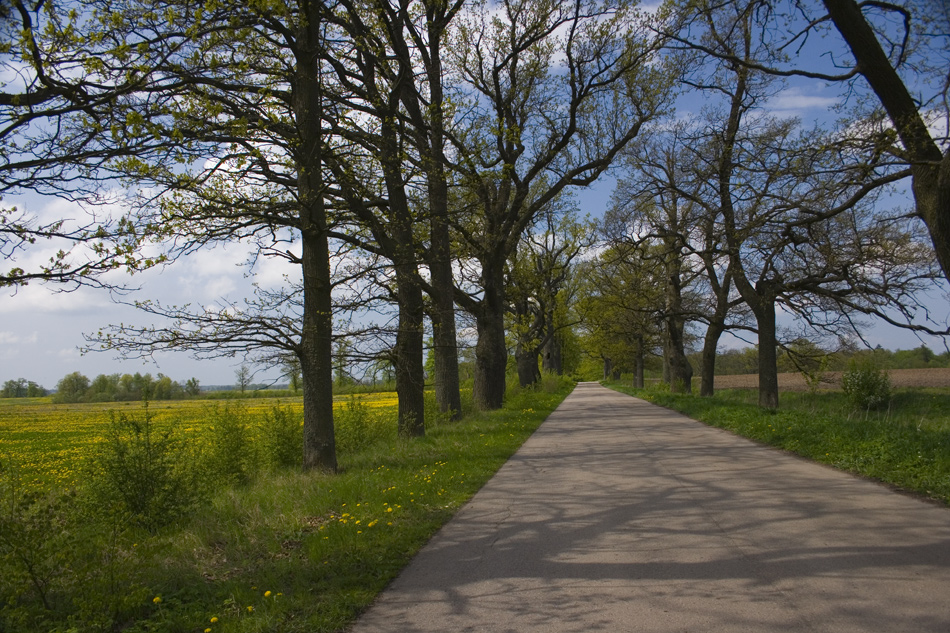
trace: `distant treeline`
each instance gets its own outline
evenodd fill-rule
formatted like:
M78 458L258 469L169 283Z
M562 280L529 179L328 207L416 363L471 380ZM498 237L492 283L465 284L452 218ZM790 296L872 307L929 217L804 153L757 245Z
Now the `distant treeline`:
M874 349L849 349L831 352L822 349L807 341L799 341L780 351L778 362L778 372L799 372L803 370L811 371L822 365L821 369L827 371L845 371L853 358L871 358L875 367L882 369L909 369L942 368L950 367L950 353L946 352L938 354L925 345L909 350L890 351L879 346ZM758 351L756 347L727 350L717 354L716 375L730 375L753 374L758 372ZM689 359L695 368L700 366L700 355L696 354Z
M7 380L0 391L0 398L12 398L39 397L47 395L47 390L35 382L21 378L14 380Z
M199 395L201 391L198 380L194 377L182 383L174 381L169 377L160 373L157 378L148 373L122 374L101 374L91 381L78 371L67 375L58 382L56 391L53 395L53 401L58 403L127 401L138 401L146 398L150 400L168 400L183 399Z

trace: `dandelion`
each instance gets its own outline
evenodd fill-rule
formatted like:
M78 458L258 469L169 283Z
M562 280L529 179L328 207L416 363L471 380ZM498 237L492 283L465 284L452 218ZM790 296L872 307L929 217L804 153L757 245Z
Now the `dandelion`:
M155 604L159 604L163 601L162 600L160 596L157 596L153 598L152 602Z
M204 628L204 633L211 633L212 629L209 627L205 629Z
M211 623L213 624L218 622L218 617L212 617L210 620Z
M248 613L252 613L254 611L254 607L249 605L247 608Z
M265 591L264 596L265 598L270 597L272 592L268 590L269 591Z

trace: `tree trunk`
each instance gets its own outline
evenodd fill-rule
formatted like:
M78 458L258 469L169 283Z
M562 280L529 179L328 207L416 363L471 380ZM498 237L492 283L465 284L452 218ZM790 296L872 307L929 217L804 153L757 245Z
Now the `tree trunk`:
M645 368L645 362L644 339L642 334L637 337L637 340L634 377L634 387L640 389L644 388L645 382L644 378Z
M700 397L710 397L714 395L715 366L718 346L718 342L725 328L719 322L712 322L708 328L704 340L704 344L701 357L701 378Z
M672 317L667 320L667 331L668 343L666 347L669 370L669 382L672 393L691 393L691 382L693 370L685 353L684 334L684 324L682 318Z
M757 321L758 337L759 407L773 410L779 408L779 395L777 373L777 347L775 305L774 297L769 294L761 295L753 309Z
M397 267L397 292L399 307L399 322L394 354L394 361L396 373L396 387L398 402L398 434L403 437L416 437L423 436L425 432L424 409L424 333L423 329L424 307L421 288L418 282L418 272L414 264L403 264Z
M507 350L505 339L504 316L505 312L504 297L504 284L502 264L482 261L483 296L476 317L476 326L478 339L475 350L476 357L473 395L476 407L481 410L489 410L498 409L502 407L506 386Z
M562 348L560 338L555 334L550 336L548 340L542 349L542 367L544 371L552 372L559 376L563 375ZM553 322L553 319L548 322Z
M536 384L540 381L541 376L539 368L539 351L537 347L527 347L519 344L516 353L516 360L520 386L525 387Z
M430 191L430 214L430 246L428 262L431 277L432 303L430 314L433 330L433 341L435 368L434 383L436 400L442 413L449 414L452 421L461 418L461 401L454 296L454 283L451 254L451 242L446 217L436 209L436 205L448 202L433 202L433 197L441 199L445 197L443 180L442 195L435 195Z
M454 298L454 283L451 252L451 240L448 223L448 190L445 172L444 141L444 101L442 83L441 44L445 26L445 14L440 14L438 20L431 14L428 22L429 48L428 82L431 101L428 144L428 158L426 165L430 219L430 233L429 266L433 290L431 318L432 322L435 364L435 394L441 413L450 413L452 419L457 420L461 415L461 403Z
M318 56L321 3L305 0L300 4L306 18L302 20L298 32L297 81L293 104L300 134L300 141L297 154L299 211L302 248L301 260L304 299L302 333L298 352L303 376L303 466L304 470L337 471L332 402L332 310L327 216L324 203L322 153L322 91Z
M612 374L612 370L613 366L611 358L603 358L603 380L609 380Z

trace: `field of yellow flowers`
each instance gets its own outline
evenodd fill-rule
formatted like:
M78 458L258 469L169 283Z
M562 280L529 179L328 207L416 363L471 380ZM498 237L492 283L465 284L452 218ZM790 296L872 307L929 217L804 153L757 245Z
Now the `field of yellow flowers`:
M141 413L144 404L132 402L53 404L50 397L34 398L0 399L0 462L14 465L18 471L21 485L34 489L71 486L80 474L82 466L102 439L112 415L123 412L132 417ZM224 404L218 400L151 401L147 406L158 428L172 428L200 444L209 439L209 411ZM252 423L262 424L266 413L278 405L302 421L302 401L300 397L281 399L254 399L230 401L226 405L239 407ZM395 392L387 392L354 396L337 396L334 409L339 410L357 403L373 413L395 412L397 402Z

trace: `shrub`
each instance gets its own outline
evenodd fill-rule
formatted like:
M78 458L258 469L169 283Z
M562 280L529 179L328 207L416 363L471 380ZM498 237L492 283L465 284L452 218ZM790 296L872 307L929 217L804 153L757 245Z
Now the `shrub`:
M113 511L126 515L135 524L153 533L190 513L207 495L207 488L201 483L195 455L187 444L171 428L160 431L156 429L146 400L141 419L114 412L110 413L110 424L91 465L90 494L101 515L110 516Z
M208 410L208 418L211 432L210 445L206 461L207 468L220 485L246 485L257 472L258 456L251 435L247 411L242 405L227 404L222 407L214 406Z
M869 360L859 360L854 358L850 361L848 370L842 374L842 388L853 407L866 410L877 409L886 405L890 399L890 380L887 372L879 368Z
M278 404L273 407L270 412L265 414L263 433L263 444L268 464L273 467L280 468L298 467L302 464L303 444L302 422L289 409L283 408Z
M367 404L353 395L343 406L334 412L335 424L335 436L337 448L343 452L353 452L365 447L378 439L377 432L377 422L373 413Z

